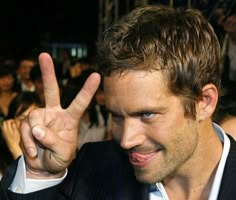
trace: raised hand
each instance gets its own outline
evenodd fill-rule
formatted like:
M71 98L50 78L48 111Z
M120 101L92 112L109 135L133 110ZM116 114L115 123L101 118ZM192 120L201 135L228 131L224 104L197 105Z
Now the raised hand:
M20 138L19 127L17 124L16 120L12 119L7 119L9 120L4 120L2 126L1 125L2 135L3 137L6 142L7 146L9 149L14 159L18 158L22 153L22 151L20 145Z
M26 120L22 123L21 128L22 146L25 156L27 171L27 176L33 178L43 178L46 176L57 177L61 175L71 162L75 155L77 144L78 124L83 113L89 104L100 83L100 75L96 73L91 74L80 91L67 109L62 109L60 102L59 88L57 82L55 74L53 62L49 54L45 53L39 54L39 62L42 75L45 99L45 108L36 109L31 112Z

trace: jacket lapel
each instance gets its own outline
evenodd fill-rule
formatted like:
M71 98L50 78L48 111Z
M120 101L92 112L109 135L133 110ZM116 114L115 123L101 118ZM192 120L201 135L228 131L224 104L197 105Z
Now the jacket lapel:
M230 139L231 144L229 154L227 158L226 164L225 167L221 185L218 197L218 200L235 200L236 198L236 143L231 136L227 135Z

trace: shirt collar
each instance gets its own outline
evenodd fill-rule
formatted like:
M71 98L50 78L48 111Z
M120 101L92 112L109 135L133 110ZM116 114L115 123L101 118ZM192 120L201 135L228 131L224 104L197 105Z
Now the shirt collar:
M223 145L223 150L221 158L218 166L217 169L216 173L211 190L209 198L209 200L217 200L218 195L220 188L222 178L227 157L229 153L230 145L230 141L228 137L222 128L216 124L213 124L217 134Z

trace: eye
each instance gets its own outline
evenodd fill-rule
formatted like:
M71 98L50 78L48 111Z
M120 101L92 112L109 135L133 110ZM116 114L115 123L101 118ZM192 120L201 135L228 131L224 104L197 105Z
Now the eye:
M142 113L142 118L147 119L149 119L153 117L154 115L154 113L148 112L144 113Z

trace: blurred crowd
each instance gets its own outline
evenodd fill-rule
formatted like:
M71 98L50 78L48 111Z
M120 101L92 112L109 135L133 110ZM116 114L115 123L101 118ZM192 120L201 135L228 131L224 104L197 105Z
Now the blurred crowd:
M11 161L15 159L22 154L20 143L20 135L19 131L21 122L33 108L44 106L44 94L41 73L37 58L31 57L23 57L17 62L9 62L9 60L3 60L0 64L0 123L1 128L0 141L0 172L3 172ZM91 142L111 139L111 116L105 107L105 100L102 83L88 108L84 113L80 122L78 133L78 149L86 142ZM60 91L62 107L67 108L83 85L87 77L92 73L96 71L96 64L88 58L82 58L80 59L71 57L69 61L59 63L56 59L55 62L57 78Z

